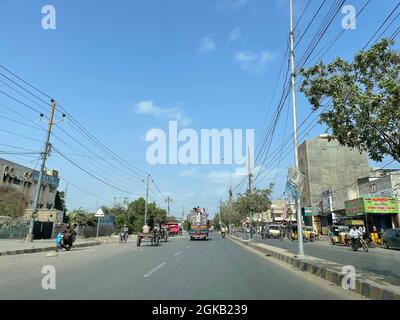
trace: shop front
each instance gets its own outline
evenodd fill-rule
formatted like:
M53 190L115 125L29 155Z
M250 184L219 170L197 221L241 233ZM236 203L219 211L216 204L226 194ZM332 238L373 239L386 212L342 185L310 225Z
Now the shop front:
M398 225L397 216L399 211L397 199L389 197L363 197L358 199L350 200L345 202L345 216L344 220L348 223L354 222L354 225L360 225L362 220L368 234L372 232L374 228L379 232L388 229L394 228Z

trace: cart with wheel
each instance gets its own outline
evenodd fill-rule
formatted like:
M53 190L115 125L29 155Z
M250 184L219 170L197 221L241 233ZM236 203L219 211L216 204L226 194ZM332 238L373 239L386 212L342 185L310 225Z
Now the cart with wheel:
M160 241L160 234L157 232L151 232L147 233L139 232L137 235L137 246L140 246L142 242L150 242L151 246L158 246Z

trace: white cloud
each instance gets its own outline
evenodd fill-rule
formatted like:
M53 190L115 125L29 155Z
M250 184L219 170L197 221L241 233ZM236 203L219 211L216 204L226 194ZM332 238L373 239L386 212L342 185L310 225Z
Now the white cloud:
M234 42L238 41L241 37L242 35L241 31L241 27L239 26L237 26L230 32L228 38L229 38L229 42Z
M249 72L253 72L257 73L262 71L265 68L266 64L275 60L276 56L274 53L268 50L265 50L260 53L256 53L248 51L243 51L235 53L234 61L240 65L242 69Z
M152 100L145 100L137 103L134 109L135 113L153 116L163 118L170 120L174 120L178 121L181 125L186 126L191 123L191 119L185 116L181 110L177 107L167 108L163 108L156 106Z
M179 175L183 177L198 177L202 175L198 172L198 168L197 167L193 167L193 168L181 171Z
M218 6L219 10L231 9L235 9L237 10L243 7L249 3L249 0L220 0Z
M216 50L216 45L212 35L208 36L207 36L202 39L201 38L199 52L202 53L212 52L212 51Z

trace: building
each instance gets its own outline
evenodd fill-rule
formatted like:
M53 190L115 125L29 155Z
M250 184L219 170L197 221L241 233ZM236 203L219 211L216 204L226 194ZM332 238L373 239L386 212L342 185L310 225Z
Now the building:
M0 185L7 185L12 187L24 194L27 200L27 208L31 208L33 205L36 192L39 175L39 171L29 168L7 160L0 158L0 172L1 174ZM49 170L43 175L42 184L42 188L39 203L39 209L45 209L49 210L54 209L56 193L59 183L58 172L54 170Z
M367 154L340 145L337 140L333 140L329 141L329 135L320 135L312 140L306 140L298 147L299 155L299 170L303 173L305 178L302 189L301 198L301 205L305 224L316 227L321 232L326 233L336 216L345 213L345 202L348 198L347 186L360 178L368 176L370 172ZM327 204L324 211L324 202Z
M39 171L29 168L7 160L0 158L0 171L1 177L0 182L0 186L9 186L18 190L26 197L26 209L23 217L16 219L9 219L9 217L3 217L0 220L0 238L23 238L27 234L29 226L29 219L31 215L38 184ZM59 185L59 181L58 172L54 170L47 170L42 179L42 187L38 207L38 211L35 219L34 232L35 239L44 239L54 237L54 227L62 222L63 218L63 212L58 211L54 208L57 189Z
M374 226L379 229L396 228L400 227L400 170L394 169L382 169L378 168L371 170L369 176L359 179L353 187L348 188L348 192L349 200L346 207L346 218L354 220L362 220L368 229Z
M288 221L296 222L296 217L295 210L293 214L288 203L286 199L278 199L276 200L272 200L271 207L264 212L260 213L253 214L253 220L257 222L268 223L280 223Z

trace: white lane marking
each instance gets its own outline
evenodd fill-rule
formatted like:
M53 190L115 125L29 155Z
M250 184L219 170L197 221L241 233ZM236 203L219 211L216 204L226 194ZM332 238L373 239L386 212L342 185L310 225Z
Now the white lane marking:
M191 246L187 246L186 249L189 248L193 247Z
M183 251L179 251L173 255L175 256L175 257L181 254L182 252Z
M148 273L144 275L145 278L148 277L160 269L165 265L166 265L166 262L164 262L162 263L148 272Z

